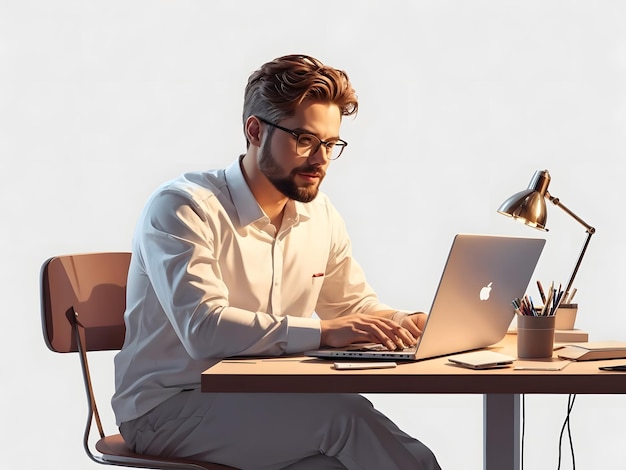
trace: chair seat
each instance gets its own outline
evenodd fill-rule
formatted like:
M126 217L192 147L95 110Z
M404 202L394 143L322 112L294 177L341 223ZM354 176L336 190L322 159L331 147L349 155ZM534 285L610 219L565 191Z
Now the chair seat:
M96 444L96 449L102 454L104 459L108 461L114 461L117 456L123 459L133 459L142 460L148 462L153 461L157 466L159 462L172 464L189 465L191 469L194 466L199 469L212 470L240 470L236 468L218 464L191 460L153 456L143 454L139 454L132 451L127 447L123 438L119 433L101 438Z

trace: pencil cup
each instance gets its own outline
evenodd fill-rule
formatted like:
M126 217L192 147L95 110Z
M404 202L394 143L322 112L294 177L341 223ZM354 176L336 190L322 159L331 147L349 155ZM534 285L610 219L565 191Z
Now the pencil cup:
M554 335L555 325L555 316L541 316L517 315L517 343L518 357L529 359L550 358L553 354Z
M578 304L561 304L558 308L556 312L555 329L560 330L569 330L574 329L575 322L578 308Z

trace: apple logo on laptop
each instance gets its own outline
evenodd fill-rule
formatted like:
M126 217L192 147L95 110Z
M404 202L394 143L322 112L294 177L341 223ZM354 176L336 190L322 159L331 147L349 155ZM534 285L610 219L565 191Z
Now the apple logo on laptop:
M486 286L481 288L479 295L480 300L484 301L489 299L492 287L492 282L491 282Z

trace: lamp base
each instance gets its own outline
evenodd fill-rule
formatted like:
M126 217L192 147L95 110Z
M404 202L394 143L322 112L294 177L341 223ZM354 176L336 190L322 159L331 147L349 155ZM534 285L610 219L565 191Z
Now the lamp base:
M556 312L555 329L560 330L570 330L574 329L575 322L578 308L578 304L561 304L558 308Z

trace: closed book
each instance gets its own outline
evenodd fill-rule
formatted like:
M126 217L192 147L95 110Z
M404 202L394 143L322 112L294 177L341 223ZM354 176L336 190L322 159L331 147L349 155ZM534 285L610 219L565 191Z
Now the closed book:
M626 342L614 341L606 341L602 342L586 342L568 345L557 351L559 358L579 361L596 360L609 359L626 358Z
M554 341L557 343L587 342L589 341L589 336L587 332L579 329L572 329L564 330L556 329L555 334Z

